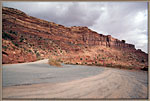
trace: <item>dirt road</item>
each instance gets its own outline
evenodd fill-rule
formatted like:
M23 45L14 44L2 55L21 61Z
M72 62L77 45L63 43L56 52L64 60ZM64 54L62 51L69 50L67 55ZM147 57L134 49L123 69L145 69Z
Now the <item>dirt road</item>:
M110 68L96 67L92 67L90 68L97 69L102 68L104 69L97 74L92 76L86 76L83 78L70 79L65 82L51 82L35 84L27 85L13 86L3 87L3 98L146 98L148 97L147 93L148 89L147 72L141 71L132 71L116 69ZM67 80L67 76L68 78L73 75L71 73L65 77ZM90 75L90 72L86 73ZM60 71L63 69L61 67ZM75 69L71 67L71 68L75 70ZM92 74L92 70L90 70L91 72ZM86 68L82 68L85 69L86 71ZM83 75L82 72L81 75Z

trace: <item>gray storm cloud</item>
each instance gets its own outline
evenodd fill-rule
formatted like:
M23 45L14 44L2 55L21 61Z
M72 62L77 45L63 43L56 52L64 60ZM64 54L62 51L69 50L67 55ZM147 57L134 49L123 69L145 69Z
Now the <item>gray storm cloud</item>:
M148 10L147 12L148 3L146 2L3 2L3 6L5 6L15 8L21 10L26 13L32 16L60 24L67 26L87 26L91 29L100 33L107 35L111 35L114 37L122 40L123 39L127 41L129 43L133 44L138 48L142 49L143 51L147 52L147 48L148 40L147 41L148 33Z

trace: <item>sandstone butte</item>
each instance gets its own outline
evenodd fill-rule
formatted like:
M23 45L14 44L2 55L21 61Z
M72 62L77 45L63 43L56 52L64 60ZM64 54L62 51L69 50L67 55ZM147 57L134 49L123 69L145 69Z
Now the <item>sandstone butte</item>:
M125 40L119 40L114 38L110 35L104 35L91 30L87 27L78 26L66 27L62 25L54 23L55 22L50 22L43 20L30 16L19 10L12 8L3 7L2 10L2 64L8 64L19 63L30 62L42 59L51 57L58 58L63 62L67 64L95 65L100 66L115 67L133 69L143 69L148 68L148 54L139 49L135 49L134 45L126 43Z

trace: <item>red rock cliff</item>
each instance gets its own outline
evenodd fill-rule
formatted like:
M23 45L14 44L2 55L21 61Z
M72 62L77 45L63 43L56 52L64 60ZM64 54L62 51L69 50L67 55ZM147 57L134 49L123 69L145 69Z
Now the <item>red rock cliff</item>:
M47 58L48 56L61 54L68 54L69 52L73 52L82 51L83 49L84 48L96 46L96 47L100 47L104 46L113 49L135 52L140 55L147 59L147 55L143 52L138 50L139 51L136 50L134 45L125 43L125 40L120 40L116 39L109 35L105 36L107 35L100 34L86 27L77 27L75 26L71 27L67 27L51 22L46 21L30 16L19 10L11 8L3 7L2 12L3 37L2 42L3 40L3 63L16 63L21 62L34 61L40 58Z

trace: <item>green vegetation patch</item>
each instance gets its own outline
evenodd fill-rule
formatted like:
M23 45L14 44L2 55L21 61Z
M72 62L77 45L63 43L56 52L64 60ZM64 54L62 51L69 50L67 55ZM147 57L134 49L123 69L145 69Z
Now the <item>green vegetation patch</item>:
M12 42L17 48L19 45L19 44L12 41Z
M5 46L2 46L3 49L7 49L9 47Z
M40 60L41 58L39 52L37 52L36 55L37 59Z
M9 32L13 34L17 35L17 32L10 30Z
M2 38L6 40L8 39L13 40L15 39L7 33L3 32L2 34Z

